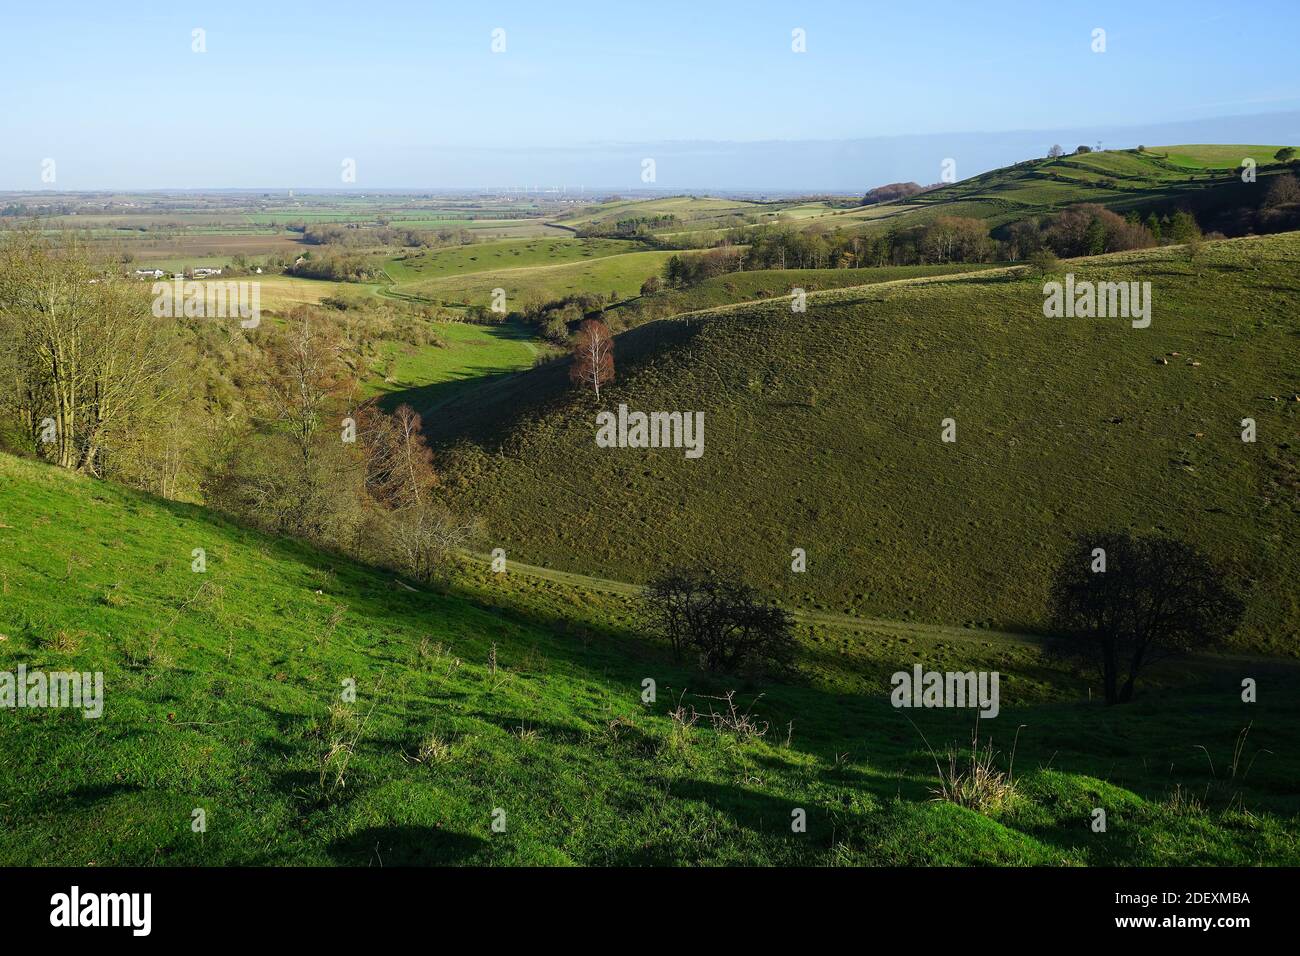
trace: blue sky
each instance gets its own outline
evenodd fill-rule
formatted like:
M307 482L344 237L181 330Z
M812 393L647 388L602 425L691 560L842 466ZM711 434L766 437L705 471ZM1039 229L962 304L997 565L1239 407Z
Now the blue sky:
M640 185L638 157L685 142L715 141L722 164L685 160L660 165L659 185L812 187L796 146L760 155L735 144L921 137L943 154L942 134L1116 129L1179 122L1213 137L1216 117L1300 112L1300 82L1294 69L1300 7L1294 0L1240 4L1217 2L776 2L731 0L509 3L99 3L7 3L0 10L0 74L5 104L0 120L0 189L40 189L41 160L57 160L57 189L339 186L341 161L357 160L357 189L533 183ZM846 186L888 172L869 154L844 174ZM1287 135L1294 121L1259 117L1258 137ZM791 52L791 30L806 30L807 53ZM505 29L506 52L491 53L491 30ZM1106 53L1092 52L1092 30L1106 29ZM192 52L193 29L205 30L206 53ZM927 180L928 152L918 168L909 178Z

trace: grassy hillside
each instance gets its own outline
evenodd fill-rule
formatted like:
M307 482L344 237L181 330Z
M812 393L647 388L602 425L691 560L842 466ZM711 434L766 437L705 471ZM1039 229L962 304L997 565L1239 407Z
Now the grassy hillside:
M563 363L486 384L469 401L449 403L431 426L436 440L460 446L453 456L454 501L486 517L489 544L541 565L638 581L672 560L734 563L793 605L923 621L1030 629L1043 619L1049 574L1070 532L1098 528L1163 529L1196 542L1227 563L1251 590L1240 645L1290 654L1300 651L1298 426L1300 422L1295 342L1300 323L1300 233L1208 244L1195 270L1176 247L1068 262L1080 279L1150 281L1155 305L1150 329L1115 319L1044 319L1042 282L1018 269L814 294L806 314L792 314L784 301L650 323L617 338L618 380L596 399L570 389ZM641 411L704 411L707 452L695 461L674 450L600 449L594 443L594 415L623 403ZM788 572L793 547L807 549L808 573ZM1259 441L1242 443L1240 420L1257 419ZM957 444L940 441L945 418L958 422Z
M1224 144L1147 147L1143 150L1112 150L1031 160L983 173L902 201L844 209L825 202L750 204L752 208L728 210L734 216L743 213L753 222L778 222L798 228L809 227L875 232L895 226L921 225L942 214L985 219L992 229L1023 218L1053 214L1073 204L1098 203L1126 214L1129 210L1166 212L1187 207L1212 226L1225 210L1258 205L1271 176L1293 172L1295 167L1274 160L1280 146ZM625 219L665 212L672 201L687 203L687 196L612 204L608 211L586 217L590 221ZM703 206L684 217L685 228L664 232L678 241L717 241L721 220L712 220ZM1241 163L1249 157L1258 163L1258 182L1244 184L1240 178ZM697 205L711 201L697 198L690 203Z
M593 292L603 295L614 293L619 300L635 295L648 277L660 274L672 252L640 251L591 258L587 260L546 266L532 266L468 273L405 283L398 286L399 293L416 295L439 302L467 305L490 305L494 288L505 289L507 308L512 310L531 299L551 301L570 295Z
M483 272L565 264L636 251L645 247L627 241L592 239L555 238L544 240L516 240L478 243L470 245L407 253L388 260L385 265L386 270L398 285Z
M713 228L720 224L729 224L742 218L757 218L774 216L781 207L777 205L713 197L685 196L674 196L641 200L617 200L579 209L555 221L578 230L595 226L611 226L620 221L645 217L672 216L692 230ZM658 231L670 231L666 228Z
M903 221L909 224L925 221L936 215L958 215L986 219L994 227L1031 216L1045 215L1078 203L1098 203L1121 213L1187 207L1207 222L1227 208L1257 205L1272 175L1288 173L1294 168L1273 159L1277 146L1225 145L1150 147L1143 151L1104 151L1029 161L988 172L880 209L906 210ZM1240 177L1240 167L1247 157L1258 162L1258 181L1244 184Z
M908 278L952 274L994 267L981 264L941 264L937 265L885 267L875 268L760 270L725 274L679 289L671 288L621 304L610 311L617 316L627 316L633 308L651 309L660 314L676 314L763 298L788 297L795 287L810 292L870 284Z
M329 296L354 293L372 295L376 293L377 286L297 277L284 275L255 275L243 276L228 280L212 280L223 284L230 281L255 282L260 286L259 293L261 306L264 310L281 313L300 305L316 305Z
M394 282L389 294L456 305L490 305L494 288L506 290L508 308L513 309L530 298L548 301L583 292L614 293L622 299L636 294L646 278L659 273L670 252L651 251L642 243L625 240L564 238L541 241L501 241L409 254L386 261L385 269Z
M1294 864L1300 861L1295 779L1300 742L1295 670L1250 662L1265 691L1256 706L1237 700L1241 663L1199 664L1120 714L1085 701L1083 683L1017 643L822 629L804 644L809 680L797 686L744 687L667 665L660 651L629 632L627 600L466 568L439 594L411 591L384 574L308 548L244 531L203 512L0 455L0 669L99 670L105 675L105 713L94 721L65 710L0 709L0 864L118 865L523 863L538 864ZM1005 674L1002 714L991 726L1005 768L1014 736L1017 795L986 815L930 799L935 767L919 733L939 750L970 733L968 714L914 710L915 729L885 701L884 674L916 661L939 667L998 667ZM770 728L757 737L712 730L707 713L729 689ZM681 703L706 715L686 728L666 715ZM1108 809L1109 831L1094 835L1087 822L1096 805ZM1248 726L1240 768L1228 774L1233 745ZM791 809L807 810L808 833L790 832ZM639 701L644 677L658 680L657 703ZM191 551L206 548L207 572L191 571ZM356 704L340 702L342 681L356 680ZM195 809L206 811L206 833L192 830ZM495 809L505 811L506 832L491 831Z
M1172 164L1191 169L1239 170L1244 158L1252 158L1261 166L1276 162L1275 155L1283 146L1203 144L1191 144L1147 148L1146 152L1150 152Z
M393 406L405 401L424 413L462 390L478 383L482 377L518 371L529 368L540 351L531 329L518 322L490 325L450 322L431 325L445 345L415 345L394 341L381 342L381 359L363 385L366 396L391 394ZM384 361L392 358L392 372L386 378L382 373Z

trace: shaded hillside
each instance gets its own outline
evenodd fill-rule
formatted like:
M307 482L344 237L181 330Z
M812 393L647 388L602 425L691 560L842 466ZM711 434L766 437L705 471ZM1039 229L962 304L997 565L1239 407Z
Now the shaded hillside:
M803 315L781 302L644 325L617 338L618 380L596 399L569 389L563 364L502 379L440 409L432 434L444 447L460 443L448 470L454 504L485 516L489 543L529 561L610 577L642 579L672 560L732 562L792 603L885 617L1027 628L1042 621L1049 572L1070 532L1094 528L1163 529L1198 543L1231 566L1252 590L1241 645L1295 654L1300 647L1297 444L1300 407L1295 355L1300 311L1300 234L1210 243L1196 268L1174 247L1068 262L1080 279L1151 281L1155 306L1150 329L1133 329L1125 319L1044 319L1042 281L1017 270L819 293ZM641 411L704 411L707 453L689 461L681 451L597 448L594 415L622 404ZM807 549L809 571L798 576L788 570L792 547ZM1242 443L1240 420L1258 421L1258 442ZM958 443L940 442L941 421L957 421Z
M837 672L840 691L815 682L755 690L668 664L659 649L608 623L626 610L591 594L467 570L445 594L411 591L385 574L309 548L242 530L206 512L0 455L0 671L102 671L103 712L91 720L70 709L0 709L0 864L109 867L115 865L826 864L1277 864L1297 861L1294 787L1297 722L1294 668L1249 665L1268 692L1250 711L1249 780L1215 781L1184 758L1194 742L1225 764L1246 718L1233 690L1241 667L1224 661L1173 688L1148 685L1141 704L1139 740L1126 723L1101 720L1078 680L1021 647L990 641L919 641L866 632L850 655L828 634L804 650L816 673ZM1004 676L996 737L1002 748L1018 726L1017 800L985 814L931 799L935 767L918 733L887 701L887 674L915 662L930 666L998 668ZM929 710L912 717L937 747L970 734L969 712ZM729 689L759 723L752 735L713 728L708 714ZM1096 839L1084 825L1087 809L1100 803L1114 813L1116 839ZM666 712L682 704L703 714L695 725L674 721ZM647 674L658 679L659 699L648 707L639 696ZM790 832L793 807L807 811L807 833ZM195 547L206 549L206 572L190 570ZM356 703L341 699L347 679L356 680Z

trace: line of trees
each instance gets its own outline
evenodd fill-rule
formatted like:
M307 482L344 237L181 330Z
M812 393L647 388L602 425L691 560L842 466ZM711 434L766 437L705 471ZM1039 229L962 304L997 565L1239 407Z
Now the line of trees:
M720 247L703 252L677 254L670 257L664 265L664 276L667 283L672 286L677 287L692 285L712 277L742 270L745 266L748 255L745 250L733 247Z
M438 503L435 492L438 481L419 415L407 404L387 415L374 401L358 402L350 345L337 328L311 309L298 309L267 335L250 389L248 422L229 438L227 450L206 470L201 483L205 502L273 533L301 537L355 554L376 564L396 566L423 580L432 576L446 554L473 534L477 523L457 517Z
M598 293L579 293L552 300L533 298L525 301L521 309L510 316L534 325L542 337L557 345L569 345L571 329L589 315L599 315L606 306L613 303L618 297L612 292L604 296Z
M33 230L11 233L0 245L0 404L11 440L40 453L59 466L98 475L141 450L141 430L161 413L176 390L168 331L152 317L146 288L93 261L82 238L70 236L58 252Z
M1050 217L1023 220L1004 227L996 237L990 233L987 221L970 217L939 216L927 223L910 226L895 225L885 231L873 234L794 229L788 226L760 226L735 231L724 246L701 252L685 252L672 256L664 267L664 282L671 287L685 287L730 272L765 269L828 269L1025 260L1044 248L1066 258L1186 242L1202 235L1193 214L1184 210L1161 216L1151 213L1144 221L1135 212L1123 217L1097 204L1080 204ZM1287 196L1286 187L1279 187L1282 198Z
M377 226L361 223L300 223L287 226L288 230L300 233L304 243L312 245L327 245L356 248L372 248L378 246L396 246L412 248L423 248L453 245L469 245L478 241L474 233L465 229L450 229L430 230L391 225L385 222Z
M110 478L174 499L199 501L272 533L293 535L422 577L431 576L445 554L475 533L476 522L450 512L438 499L438 480L416 411L403 405L390 414L359 396L359 374L374 346L370 337L385 320L355 322L347 309L301 307L279 320L266 317L256 329L243 329L238 320L154 317L147 285L122 277L113 263L95 258L82 240L69 234L52 241L31 230L0 235L0 448L93 476Z
M683 253L669 258L663 276L669 285L683 287L728 272L764 269L820 269L876 267L930 263L995 261L1005 252L1003 245L991 237L986 221L967 217L941 216L928 223L907 227L895 226L883 232L871 234L841 231L831 232L815 227L803 230L784 225L749 227L731 232L725 245L702 253Z
M578 228L575 233L581 238L650 238L657 232L674 230L682 226L682 221L674 214L658 214L660 215L632 217L611 222L597 222Z
M869 205L897 200L903 198L908 198L924 191L924 187L914 182L898 182L872 188L864 194L861 205Z
M357 253L341 252L331 248L318 254L307 254L296 260L286 271L293 275L308 278L335 281L364 282L375 281L382 273L382 268L372 257Z

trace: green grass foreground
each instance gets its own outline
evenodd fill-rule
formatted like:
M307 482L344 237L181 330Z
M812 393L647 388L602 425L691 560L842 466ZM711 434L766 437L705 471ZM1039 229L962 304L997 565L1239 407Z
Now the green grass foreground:
M1089 701L1087 680L1052 664L1030 643L943 631L804 628L804 682L780 687L709 678L669 663L662 649L634 633L631 598L466 565L437 593L410 591L388 573L237 527L209 513L0 455L0 669L103 670L106 711L98 721L58 710L0 710L0 863L84 865L354 864L1297 864L1300 727L1296 671L1291 664L1250 659L1197 660L1159 674L1132 706L1114 710ZM970 712L911 711L917 730L886 700L888 674L917 661L929 667L998 668L1003 675L1001 716L982 723L1007 769L1014 739L1016 795L985 815L930 799L935 769L919 731L939 750L970 737ZM676 723L666 714L681 704L707 713L731 689L768 729L760 738ZM320 754L341 743L348 754L342 785L321 787ZM1238 688L1244 675L1259 680L1259 704L1242 704ZM343 680L356 680L356 705L338 703ZM1107 833L1089 829L1095 807L1108 810ZM793 809L807 810L807 833L791 833ZM642 680L657 681L657 702L641 703ZM206 573L190 570L194 548L206 549ZM193 810L206 811L206 833L191 830ZM505 811L505 832L491 830L497 808Z

